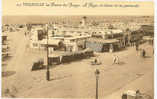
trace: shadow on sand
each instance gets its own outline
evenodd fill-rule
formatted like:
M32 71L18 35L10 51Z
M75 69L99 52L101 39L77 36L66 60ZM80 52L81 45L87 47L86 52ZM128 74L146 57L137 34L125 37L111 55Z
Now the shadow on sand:
M66 76L58 77L50 79L50 81L59 80L64 79L70 77L72 77L72 75L68 75Z
M143 58L151 58L151 56L146 56Z
M121 61L121 63L120 61L118 65L123 65L127 63Z

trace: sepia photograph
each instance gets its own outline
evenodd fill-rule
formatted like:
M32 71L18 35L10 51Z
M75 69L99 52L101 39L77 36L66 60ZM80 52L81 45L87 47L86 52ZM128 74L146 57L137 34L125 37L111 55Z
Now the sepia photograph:
M153 42L154 34L154 21L153 16L33 16L19 17L18 20L20 19L29 22L27 23L22 23L22 21L18 22L15 16L4 16L3 20L6 22L2 27L2 92L2 96L4 97L45 98L92 98L96 97L96 99L106 97L111 94L121 96L121 99L153 99L153 82L154 60L154 46ZM13 19L17 23L8 23ZM139 96L145 98L135 98ZM26 19L31 19L31 22L30 22ZM126 98L131 97L133 98Z
M91 9L78 15L75 13L70 12L65 8L65 14L61 15L56 10L54 15L48 11L43 14L40 8L38 12L34 7L34 13L27 14L23 8L23 12L18 6L16 14L8 14L11 13L10 8L15 9L15 7L4 7L4 10L2 18L2 54L1 71L2 75L1 80L2 86L1 90L2 98L44 98L89 99L154 99L154 14L148 14L153 11L144 10L146 11L139 13L142 9L147 9L144 7L139 10L135 10L136 8L124 12L124 8L117 8L119 12L114 11L114 9L110 10L101 10L102 14L100 13L90 14ZM70 8L75 11L80 8ZM20 13L17 14L18 10ZM107 14L103 13L107 12Z

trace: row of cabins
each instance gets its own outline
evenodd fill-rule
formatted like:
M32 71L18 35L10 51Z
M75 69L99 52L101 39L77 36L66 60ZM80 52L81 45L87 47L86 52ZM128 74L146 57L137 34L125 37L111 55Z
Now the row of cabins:
M48 42L50 43L51 42L64 42L65 46L70 45L74 46L76 43L76 45L81 47L84 48L86 47L85 44L88 39L92 37L96 39L111 39L121 37L123 34L124 33L120 30L112 30L110 29L103 31L105 29L98 29L100 28L95 29L91 29L89 32L89 29L75 29L77 30L70 28L70 29L68 28L67 30L63 29L59 30L59 34L58 31L56 34L57 28L55 31L51 30L49 30L48 34L49 38ZM46 34L45 34L43 29L42 28L40 29L36 29L32 31L33 35L31 36L32 38L31 42L35 43L33 42L40 43L38 44L31 44L34 45L39 45L39 46L42 45L41 47L45 44L41 42L46 42L47 44L46 39ZM31 47L34 47L38 48L38 46L33 46Z
M58 29L53 27L53 28L48 29L48 33L46 29L47 28L35 28L30 32L32 32L30 42L30 46L31 48L42 49L46 49L47 44L48 44L48 48L49 54L48 58L49 64L55 64L67 62L73 61L77 59L79 59L88 58L85 56L93 56L93 51L96 52L112 52L117 51L123 48L124 48L125 45L129 44L129 42L133 43L140 40L142 38L141 31L125 31L125 32L119 29L111 29L93 28L94 29L88 28L64 28ZM47 36L47 32L48 34L48 39ZM86 49L90 49L91 50L86 50ZM56 53L59 52L60 54Z
M86 40L92 36L88 35L81 35L77 36L65 35L55 35L51 33L54 31L49 31L48 34L48 41L47 40L47 36L43 34L43 36L41 40L40 37L42 36L39 36L41 32L41 31L45 31L43 29L37 29L33 31L30 41L30 47L32 48L41 49L45 49L45 47L47 44L48 43L48 45L54 48L54 50L58 48L60 48L66 51L77 51L80 49L77 47L84 48L84 44L85 40ZM38 31L40 30L40 32Z
M56 47L58 46L62 46L64 50L69 51L77 51L86 48L90 48L97 52L110 51L111 48L111 51L115 51L133 43L135 43L141 39L144 34L143 33L141 30L134 31L130 31L130 30L125 31L118 29L112 29L96 28L97 27L93 28L87 27L88 28L70 27L63 27L59 29L60 28L54 27L48 30L48 44L54 47L54 49L54 50L58 48ZM30 44L31 48L44 49L46 44L47 44L47 35L44 29L42 28L36 28L32 30L31 42ZM100 44L99 46L95 43L92 42L96 42ZM101 50L97 50L97 48L98 46ZM93 46L97 46L97 47L91 47ZM149 30L153 31L152 29ZM102 47L103 46L105 46L106 47ZM153 33L152 31L151 33ZM102 45L101 44L104 43ZM57 46L55 47L53 46Z

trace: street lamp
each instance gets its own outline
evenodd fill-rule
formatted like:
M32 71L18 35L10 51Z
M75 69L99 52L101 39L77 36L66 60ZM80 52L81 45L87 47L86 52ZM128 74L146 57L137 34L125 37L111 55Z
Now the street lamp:
M95 72L96 80L96 99L98 99L98 81L100 72L97 68Z
M46 28L47 30L46 29L47 36L47 68L46 77L47 81L50 81L50 77L49 64L49 58L48 57L49 57L48 53L49 55L48 46L48 28Z

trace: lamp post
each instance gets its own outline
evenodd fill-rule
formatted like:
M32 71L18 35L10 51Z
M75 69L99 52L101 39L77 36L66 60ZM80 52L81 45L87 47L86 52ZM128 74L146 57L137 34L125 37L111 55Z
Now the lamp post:
M49 57L48 53L49 55L48 44L48 28L46 28L47 37L47 68L46 77L47 81L50 81L50 77L49 64L49 58L48 57Z
M100 72L97 68L95 72L96 80L96 99L98 99L98 81Z

